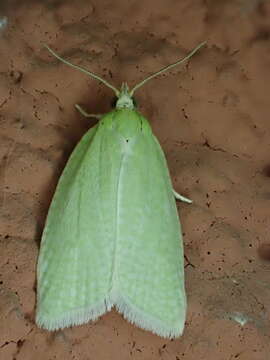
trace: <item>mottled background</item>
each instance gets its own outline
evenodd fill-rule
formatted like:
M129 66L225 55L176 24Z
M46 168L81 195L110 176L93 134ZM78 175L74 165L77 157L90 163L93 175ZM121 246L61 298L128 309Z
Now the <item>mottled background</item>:
M2 1L0 5L0 220L0 360L62 359L91 360L131 359L156 360L269 360L270 250L270 133L269 104L270 82L270 1L249 0L166 0L38 1ZM109 110L113 95L110 90L85 75L58 62L41 44L45 41L62 56L103 76L117 87L125 80L134 85L155 70L177 60L203 40L208 44L186 64L150 82L137 92L138 107L148 119L165 152L176 190L194 200L193 205L178 203L184 234L186 261L186 286L189 306L185 331L181 338L171 341L141 330L130 324L114 311L102 317L99 321L53 333L38 329L34 323L35 305L35 271L40 239L46 215L57 181L72 150L81 137L96 121L83 118L74 109L75 102L83 104L89 112L103 113Z

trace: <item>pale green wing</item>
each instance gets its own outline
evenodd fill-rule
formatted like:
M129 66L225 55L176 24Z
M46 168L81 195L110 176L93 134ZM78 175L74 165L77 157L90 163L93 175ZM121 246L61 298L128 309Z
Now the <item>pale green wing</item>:
M85 135L74 151L60 179L48 216L42 240L38 266L38 297L36 322L42 327L51 330L79 324L95 319L108 310L115 304L127 319L162 336L171 337L180 335L183 329L186 309L184 283L182 242L178 217L171 184L165 159L162 151L145 120L134 112L118 112L106 115L100 122L98 126Z
M119 142L114 137L115 133L108 131L103 131L102 122L87 133L76 147L67 164L58 184L48 215L42 239L38 263L37 280L38 290L36 323L49 330L53 330L73 325L77 325L95 319L100 315L111 308L112 304L108 296L112 285L112 270L114 250L116 205L117 184L119 173L120 159ZM110 119L110 114L106 116Z
M151 131L146 130L139 134L128 142L127 148L122 163L118 194L119 198L118 203L117 272L118 292L119 296L116 301L118 310L123 313L125 318L145 329L150 330L164 337L173 337L180 336L183 330L186 316L186 300L184 284L184 264L182 238L180 224L170 178L165 158L162 149Z

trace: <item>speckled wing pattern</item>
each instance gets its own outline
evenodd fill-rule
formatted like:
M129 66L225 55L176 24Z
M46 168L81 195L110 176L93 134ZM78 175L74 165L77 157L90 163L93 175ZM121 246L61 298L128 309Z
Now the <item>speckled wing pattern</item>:
M136 110L118 109L104 116L96 126L85 135L73 152L60 179L48 216L42 240L38 264L38 290L36 322L39 326L52 330L85 323L90 320L94 320L114 306L130 321L140 327L165 337L176 337L181 335L184 327L186 308L182 241L181 230L170 178L164 154L147 121Z

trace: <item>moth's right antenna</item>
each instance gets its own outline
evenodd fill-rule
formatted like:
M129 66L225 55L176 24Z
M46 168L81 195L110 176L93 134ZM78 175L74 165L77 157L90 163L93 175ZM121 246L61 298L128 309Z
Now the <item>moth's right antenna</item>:
M206 41L205 41L200 44L194 49L184 58L174 63L169 65L162 69L157 72L156 72L149 76L138 84L134 86L132 90L130 91L130 95L133 96L134 92L139 88L142 86L151 79L176 66L184 62L193 56L200 48L206 44Z

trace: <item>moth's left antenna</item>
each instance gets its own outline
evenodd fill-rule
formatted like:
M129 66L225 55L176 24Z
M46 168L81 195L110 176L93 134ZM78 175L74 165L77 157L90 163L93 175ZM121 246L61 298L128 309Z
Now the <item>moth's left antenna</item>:
M105 85L113 90L117 97L118 97L120 93L121 92L104 79L97 75L77 65L73 64L61 57L51 49L48 45L44 44L44 45L51 54L59 60L64 63L82 72L99 81Z

